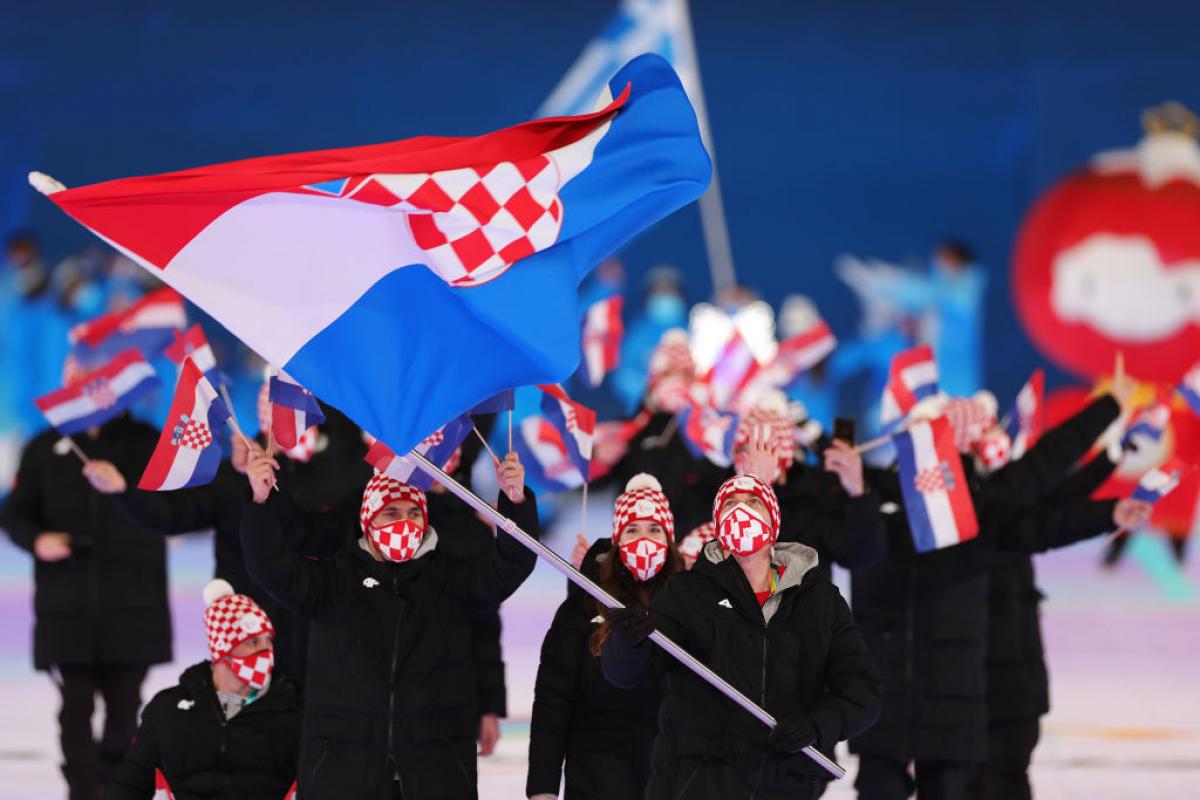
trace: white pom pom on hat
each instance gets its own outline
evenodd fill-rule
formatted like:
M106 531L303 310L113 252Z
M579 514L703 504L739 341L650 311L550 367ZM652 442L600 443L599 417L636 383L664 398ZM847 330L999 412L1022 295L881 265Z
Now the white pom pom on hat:
M625 490L627 492L633 491L639 489L650 489L658 492L662 492L662 488L660 482L653 476L647 473L640 473L633 476L626 485Z
M764 393L755 403L755 407L760 410L786 417L788 416L791 410L789 406L789 401L785 393L777 389L772 389Z
M998 412L998 402L996 397L992 392L985 390L981 390L972 395L972 400L984 408L992 417L996 417Z
M235 593L233 588L229 582L223 579L215 579L206 584L203 590L203 598L206 606L210 606L221 598Z

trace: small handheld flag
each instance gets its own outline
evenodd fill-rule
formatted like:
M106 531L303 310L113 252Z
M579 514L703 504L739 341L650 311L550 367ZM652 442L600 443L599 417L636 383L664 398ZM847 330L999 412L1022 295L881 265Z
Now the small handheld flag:
M738 415L733 412L725 412L709 407L692 404L678 415L679 428L688 449L695 458L706 458L718 467L728 467L732 465L734 443L738 426Z
M980 530L951 426L943 416L933 420L916 422L894 437L904 503L916 551L925 552L961 543L975 537Z
M1166 403L1158 402L1139 411L1133 418L1122 439L1122 447L1136 444L1135 437L1143 438L1153 442L1160 441L1170 421L1171 409Z
M138 484L138 488L151 491L166 491L207 484L215 477L222 455L218 437L231 414L214 387L191 358L185 357L167 420L151 458Z
M546 420L558 430L573 464L582 476L589 475L592 455L596 420L596 415L594 411L570 399L560 387L552 385L539 385L543 393L541 408Z
M1020 458L1040 437L1044 423L1044 376L1041 369L1036 369L1018 393L1014 406L1005 417L1006 429L1011 441L1010 458L1014 460Z
M395 453L380 440L375 440L364 459L378 471L398 480L426 491L432 486L434 479L419 468L414 460ZM414 450L424 456L434 464L445 467L474 427L472 421L466 415L456 418L425 438Z
M313 426L321 424L325 418L315 397L286 373L280 370L271 376L269 382L269 397L272 413L271 432L276 442L285 450L295 448L306 431Z
M586 366L589 384L594 387L599 386L606 375L614 370L619 364L620 348L624 331L621 316L624 299L618 294L591 304L585 313L582 340L583 355Z
M699 381L708 387L708 401L714 408L723 409L730 408L738 398L739 394L748 384L760 367L752 351L738 330L734 328L713 365Z
M476 415L493 414L513 410L515 406L515 392L512 388L501 392L471 408L468 412L469 415Z
M1150 470L1144 474L1131 494L1131 499L1155 504L1177 487L1185 470L1183 462L1177 458L1173 458L1163 465Z
M170 339L172 332L186 327L186 311L182 297L172 288L163 288L148 294L126 308L74 326L68 334L71 345L107 354L131 347L137 347L147 354L158 353Z
M82 374L70 385L36 398L35 403L50 424L66 437L103 424L127 410L133 403L160 385L160 381L153 368L136 348L128 348L99 368Z
M793 382L800 374L816 365L836 348L837 340L829 327L823 320L817 319L806 329L782 341L770 367L778 386L786 386Z
M895 426L903 420L920 400L938 394L938 371L931 347L927 345L921 345L897 354L891 362L888 381L883 394L880 422L886 427Z
M163 354L175 364L181 365L186 358L190 357L207 379L217 388L228 384L228 378L217 367L215 355L199 323L192 325L184 334L175 329L171 331L174 341L163 350Z
M532 415L520 421L512 447L518 454L532 485L545 491L556 492L580 487L585 483L583 475L573 461L559 429L544 417Z

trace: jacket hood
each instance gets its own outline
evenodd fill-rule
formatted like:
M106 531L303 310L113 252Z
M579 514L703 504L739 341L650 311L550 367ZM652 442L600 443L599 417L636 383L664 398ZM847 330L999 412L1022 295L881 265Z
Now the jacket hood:
M818 567L819 559L817 551L809 546L795 542L777 542L774 549L773 563L782 565L784 569L774 593L762 608L763 617L768 623L778 609L785 591L801 585L807 575ZM705 544L702 551L703 561L714 567L731 558L717 539Z

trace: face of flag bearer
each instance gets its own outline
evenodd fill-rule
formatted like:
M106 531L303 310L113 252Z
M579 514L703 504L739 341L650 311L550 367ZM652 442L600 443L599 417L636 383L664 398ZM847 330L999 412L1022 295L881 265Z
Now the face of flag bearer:
M409 520L420 527L424 528L424 515L420 506L413 502L406 500L396 500L384 506L376 515L371 523L373 527L384 527L403 520Z

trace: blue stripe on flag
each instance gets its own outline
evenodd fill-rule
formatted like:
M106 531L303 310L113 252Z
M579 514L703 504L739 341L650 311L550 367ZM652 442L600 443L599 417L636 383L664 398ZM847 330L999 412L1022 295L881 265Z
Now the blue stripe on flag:
M156 375L152 374L144 378L119 397L113 406L98 410L85 416L62 423L56 429L62 434L68 436L83 432L102 425L128 410L131 406L143 397L159 387L160 381Z
M917 462L911 433L905 432L894 437L893 442L896 448L899 467L899 478L904 504L915 549L920 552L936 549L936 541L923 494L915 488L915 478L920 466Z

